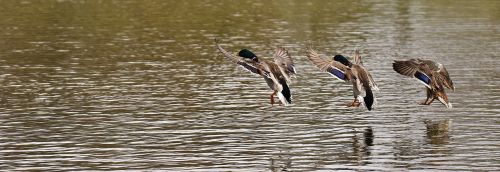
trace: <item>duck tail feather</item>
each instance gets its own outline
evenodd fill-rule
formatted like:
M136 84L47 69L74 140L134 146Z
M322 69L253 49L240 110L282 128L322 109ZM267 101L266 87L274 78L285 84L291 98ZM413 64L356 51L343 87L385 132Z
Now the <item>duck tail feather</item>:
M290 89L285 79L279 79L279 83L282 87L281 91L278 92L278 96L280 100L284 105L288 105L292 103L291 98L292 98Z
M370 112L373 108L373 107L375 100L373 93L371 89L367 89L366 92L365 98L364 96L363 99L363 103L367 108Z

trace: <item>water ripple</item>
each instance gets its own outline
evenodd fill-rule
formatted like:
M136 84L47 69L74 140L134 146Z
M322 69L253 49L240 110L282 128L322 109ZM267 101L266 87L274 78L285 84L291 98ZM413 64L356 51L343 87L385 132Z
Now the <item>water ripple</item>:
M446 3L442 1L408 1L296 2L278 3L255 0L242 2L209 1L205 3L169 2L65 1L27 2L5 2L5 16L0 20L5 32L0 35L0 95L0 169L11 171L110 171L337 171L432 171L472 169L482 171L494 171L500 168L499 137L499 99L498 50L500 39L494 30L499 26L496 3L491 1ZM250 48L264 58L272 55L275 45L287 48L294 59L299 73L291 85L294 104L288 107L268 105L271 92L261 77L249 74L222 58L213 45L213 37L221 39L228 50L234 51L244 48ZM322 53L329 55L340 53L350 55L356 49L360 49L366 66L372 73L380 88L376 93L377 103L373 111L345 106L352 98L351 87L316 69L304 56L304 48L309 41ZM438 102L426 107L416 103L425 97L424 87L413 79L398 75L391 68L392 59L429 58L445 64L458 89L447 92L455 108L447 109Z

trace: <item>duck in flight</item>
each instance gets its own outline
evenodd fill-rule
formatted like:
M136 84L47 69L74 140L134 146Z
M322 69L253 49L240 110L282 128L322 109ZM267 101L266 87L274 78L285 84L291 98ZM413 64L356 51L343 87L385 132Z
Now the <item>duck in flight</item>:
M330 74L338 79L346 82L350 81L352 83L353 87L354 98L353 102L349 103L348 106L353 107L351 106L358 107L362 103L366 106L368 110L372 110L375 101L375 97L372 90L378 90L378 87L374 81L371 75L366 68L362 65L361 57L358 50L355 51L354 58L354 63L350 62L347 58L341 55L335 55L332 60L328 60L323 58L314 50L309 46L306 51L308 59L317 67L321 70Z
M419 104L425 105L429 105L436 99L437 99L448 108L452 108L452 105L449 100L444 88L450 89L454 92L455 88L447 70L442 64L430 60L420 59L411 59L407 60L395 60L393 64L393 69L398 73L402 75L407 76L418 79L422 83L425 85L427 98Z
M218 40L215 40L216 46L219 51L230 61L236 64L241 66L252 73L263 77L269 87L273 92L270 96L270 101L273 106L274 102L274 96L278 93L278 97L282 104L286 106L292 103L292 97L290 87L291 79L296 73L293 61L287 50L281 47L276 48L275 52L273 56L273 61L263 59L258 57L254 53L247 49L243 49L238 52L238 56L243 58L239 58L225 50L218 42Z

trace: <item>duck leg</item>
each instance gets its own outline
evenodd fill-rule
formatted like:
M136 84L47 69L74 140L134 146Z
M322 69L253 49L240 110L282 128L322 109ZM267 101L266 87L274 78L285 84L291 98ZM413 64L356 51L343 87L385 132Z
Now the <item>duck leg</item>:
M423 101L418 104L422 105L429 105L433 100L435 96L433 94L429 88L426 88L426 94L427 98Z
M429 100L429 98L426 99L418 103L421 105L430 105L427 103Z
M277 91L274 91L270 96L271 105L274 105L275 101L274 103L274 95L276 95Z
M353 101L353 102L348 103L347 106L350 107L359 107L360 106L360 102L355 98Z
M437 97L434 97L429 100L431 101L428 101L426 105L430 105L436 98Z
M355 107L359 107L361 103L358 101L359 100L355 98L353 102L353 106Z

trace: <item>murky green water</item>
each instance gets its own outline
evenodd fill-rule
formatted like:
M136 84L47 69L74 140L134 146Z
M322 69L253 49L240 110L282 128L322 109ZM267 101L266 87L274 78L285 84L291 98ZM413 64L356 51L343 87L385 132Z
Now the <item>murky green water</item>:
M316 171L351 170L355 171L458 170L495 171L500 168L500 61L500 1L425 1L271 1L60 1L0 1L0 169L8 171L142 170L154 171ZM294 106L269 106L268 97L271 92L263 80L226 61L215 49L213 38L219 38L226 48L233 51L248 47L261 56L271 56L275 46L281 45L288 49L295 60L299 75L292 84ZM360 49L366 66L370 69L381 90L377 93L378 105L374 111L344 106L353 97L349 86L316 69L305 58L304 49L309 40L321 52L331 55L335 52L349 54L356 48ZM392 59L429 58L445 64L455 83L456 91L448 93L454 108L449 110L437 102L429 106L416 105L424 96L424 87L415 80L402 77L391 70ZM446 124L451 124L445 132L432 129ZM426 119L439 124L426 126Z

